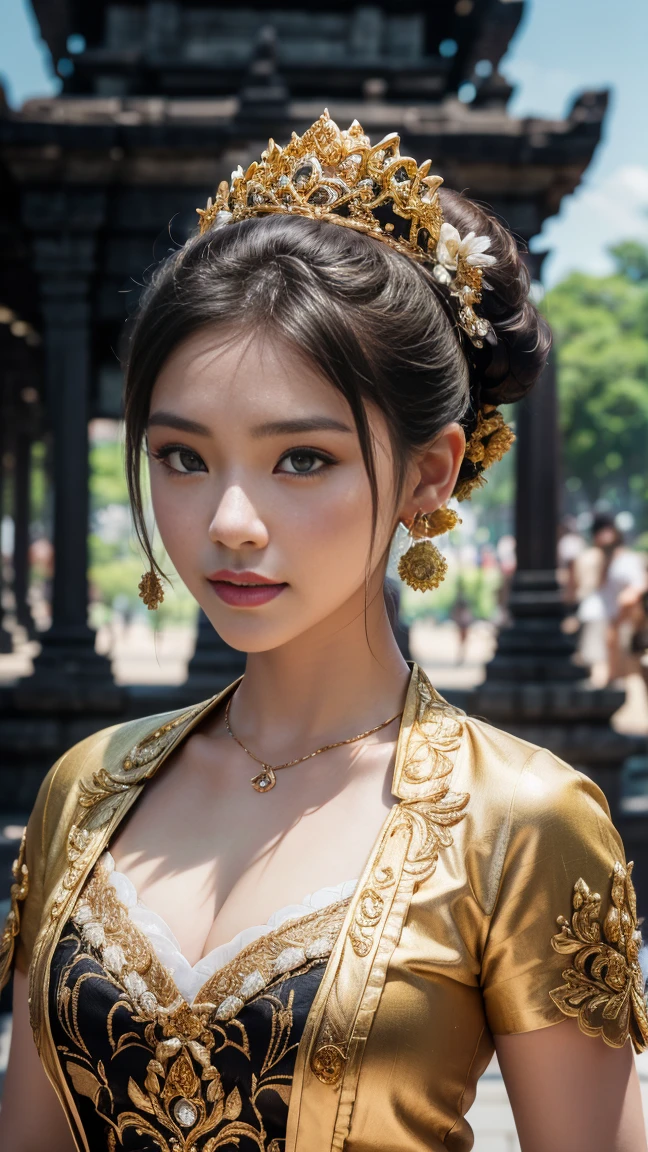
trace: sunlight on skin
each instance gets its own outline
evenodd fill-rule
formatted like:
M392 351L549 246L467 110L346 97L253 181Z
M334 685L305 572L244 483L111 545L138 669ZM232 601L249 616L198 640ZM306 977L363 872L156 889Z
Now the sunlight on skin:
M316 370L291 351L270 341L224 344L208 331L190 339L172 355L160 374L152 396L149 435L152 496L158 529L178 572L227 644L248 652L262 652L284 645L324 625L327 632L344 626L364 609L365 582L371 545L371 492L351 411L345 399ZM398 517L437 507L450 493L463 451L463 432L454 424L440 437L423 482L415 466L410 468L401 507L394 507L392 455L384 417L376 410L368 412L374 442L379 499L379 517L371 563L370 596L381 587L389 544ZM209 583L208 575L220 569L250 569L287 587L259 612L233 610L222 602ZM166 412L203 427L203 432L179 432L161 423ZM273 431L272 424L311 421L315 429L299 434ZM297 473L290 452L310 456L309 471ZM171 445L181 446L186 454L156 458ZM316 430L319 422L339 427Z
M587 1036L580 1031L575 1020L566 1020L556 1025L521 1034L494 1037L498 1059L512 1108L523 1152L645 1152L648 1147L642 1109L640 1086L631 1043L627 1042L623 1049L612 1049L601 1039Z
M245 681L231 710L238 734L264 749L268 759L278 763L329 741L333 734L371 727L398 709L407 674L387 620L382 593L389 543L398 519L437 508L450 497L466 443L462 429L453 423L408 467L399 502L395 500L393 458L384 416L375 408L367 411L374 446L379 518L371 549L371 491L354 422L347 401L315 368L280 341L230 338L205 330L188 339L166 362L153 391L149 432L151 488L157 526L171 561L225 642L249 654ZM222 570L250 572L285 585L279 595L263 605L246 609L225 603L207 577ZM181 432L157 422L165 412L202 427L202 432ZM296 434L265 426L307 420L314 429Z
M459 425L450 425L408 468L399 506L395 504L392 454L384 421L377 411L369 413L375 448L379 517L371 559L371 493L355 424L345 399L311 366L283 345L202 331L186 341L166 362L152 394L148 435L152 493L158 529L176 569L226 642L249 653L245 677L232 702L231 724L238 737L270 763L278 764L376 726L401 710L409 674L387 618L382 591L389 541L397 518L439 506L451 493L466 441ZM399 721L359 744L335 749L285 775L260 805L249 780L259 769L228 736L219 713L201 725L172 760L178 771L162 771L147 788L146 800L119 831L111 848L119 870L127 872L142 900L166 919L192 963L251 923L264 923L275 908L300 901L305 893L359 876L393 798L388 785ZM250 591L249 585L264 579L275 583L276 596L245 607L230 597L268 592L267 583ZM190 885L193 904L188 917L186 889Z

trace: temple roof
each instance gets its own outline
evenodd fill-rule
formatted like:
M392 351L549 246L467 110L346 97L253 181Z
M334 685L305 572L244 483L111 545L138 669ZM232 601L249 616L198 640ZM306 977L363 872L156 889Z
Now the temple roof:
M0 106L0 168L8 190L0 209L0 255L11 247L12 274L1 279L2 299L36 324L37 302L32 287L30 246L36 234L102 234L98 268L99 316L107 332L121 321L123 285L132 285L150 263L157 236L165 254L172 220L174 241L182 242L196 226L195 211L236 166L257 159L271 135L281 144L316 121L325 106L343 128L357 116L375 143L394 130L401 135L401 150L421 162L428 158L447 184L489 205L526 242L579 184L599 140L607 103L607 92L581 93L563 119L516 118L506 110L511 88L496 69L523 11L521 0L386 0L379 5L356 7L334 0L323 11L284 0L279 10L261 2L247 8L172 0L89 4L84 0L31 0L54 57L82 44L59 97L31 99L18 111ZM471 100L462 99L461 83L474 83Z
M277 41L277 66L292 96L358 97L366 93L366 84L383 85L383 94L395 99L439 100L468 80L476 85L478 100L506 100L511 91L496 70L522 15L523 0L391 0L354 6L343 0L330 0L322 7L293 0L273 4L261 1L240 7L204 0L123 0L119 3L79 0L31 0L42 34L63 77L65 92L109 96L159 93L225 95L237 92L255 54L255 47L264 29L273 29ZM67 47L71 35L86 49L71 55Z

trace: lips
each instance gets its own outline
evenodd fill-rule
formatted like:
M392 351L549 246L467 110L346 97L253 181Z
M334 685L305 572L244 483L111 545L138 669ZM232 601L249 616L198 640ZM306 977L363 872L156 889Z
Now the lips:
M288 585L284 582L278 582L262 575L251 571L246 571L219 570L208 577L209 582L216 593L222 601L230 606L243 608L260 606L269 602L277 597Z

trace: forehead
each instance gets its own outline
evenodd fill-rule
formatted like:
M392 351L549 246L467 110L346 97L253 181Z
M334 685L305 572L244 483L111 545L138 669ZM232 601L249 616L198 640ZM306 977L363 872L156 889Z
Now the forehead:
M348 420L352 417L347 401L314 364L279 337L219 332L207 329L194 334L177 347L165 363L157 379L152 393L151 410L159 407L197 416L199 409L203 420L208 422L210 414L219 419L226 413L230 420L246 415L258 422L259 418L277 419L279 415L305 416L317 412Z

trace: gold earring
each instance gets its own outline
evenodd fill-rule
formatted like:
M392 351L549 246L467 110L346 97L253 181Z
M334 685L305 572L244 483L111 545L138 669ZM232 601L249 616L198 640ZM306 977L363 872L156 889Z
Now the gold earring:
M143 574L142 578L139 584L139 595L149 610L156 610L164 599L164 590L160 579L152 566L151 569Z
M437 588L446 576L448 567L447 562L437 547L431 542L430 537L445 534L462 521L454 510L443 507L427 514L418 512L408 527L413 543L400 559L398 566L399 577L410 587L418 591L427 591Z

